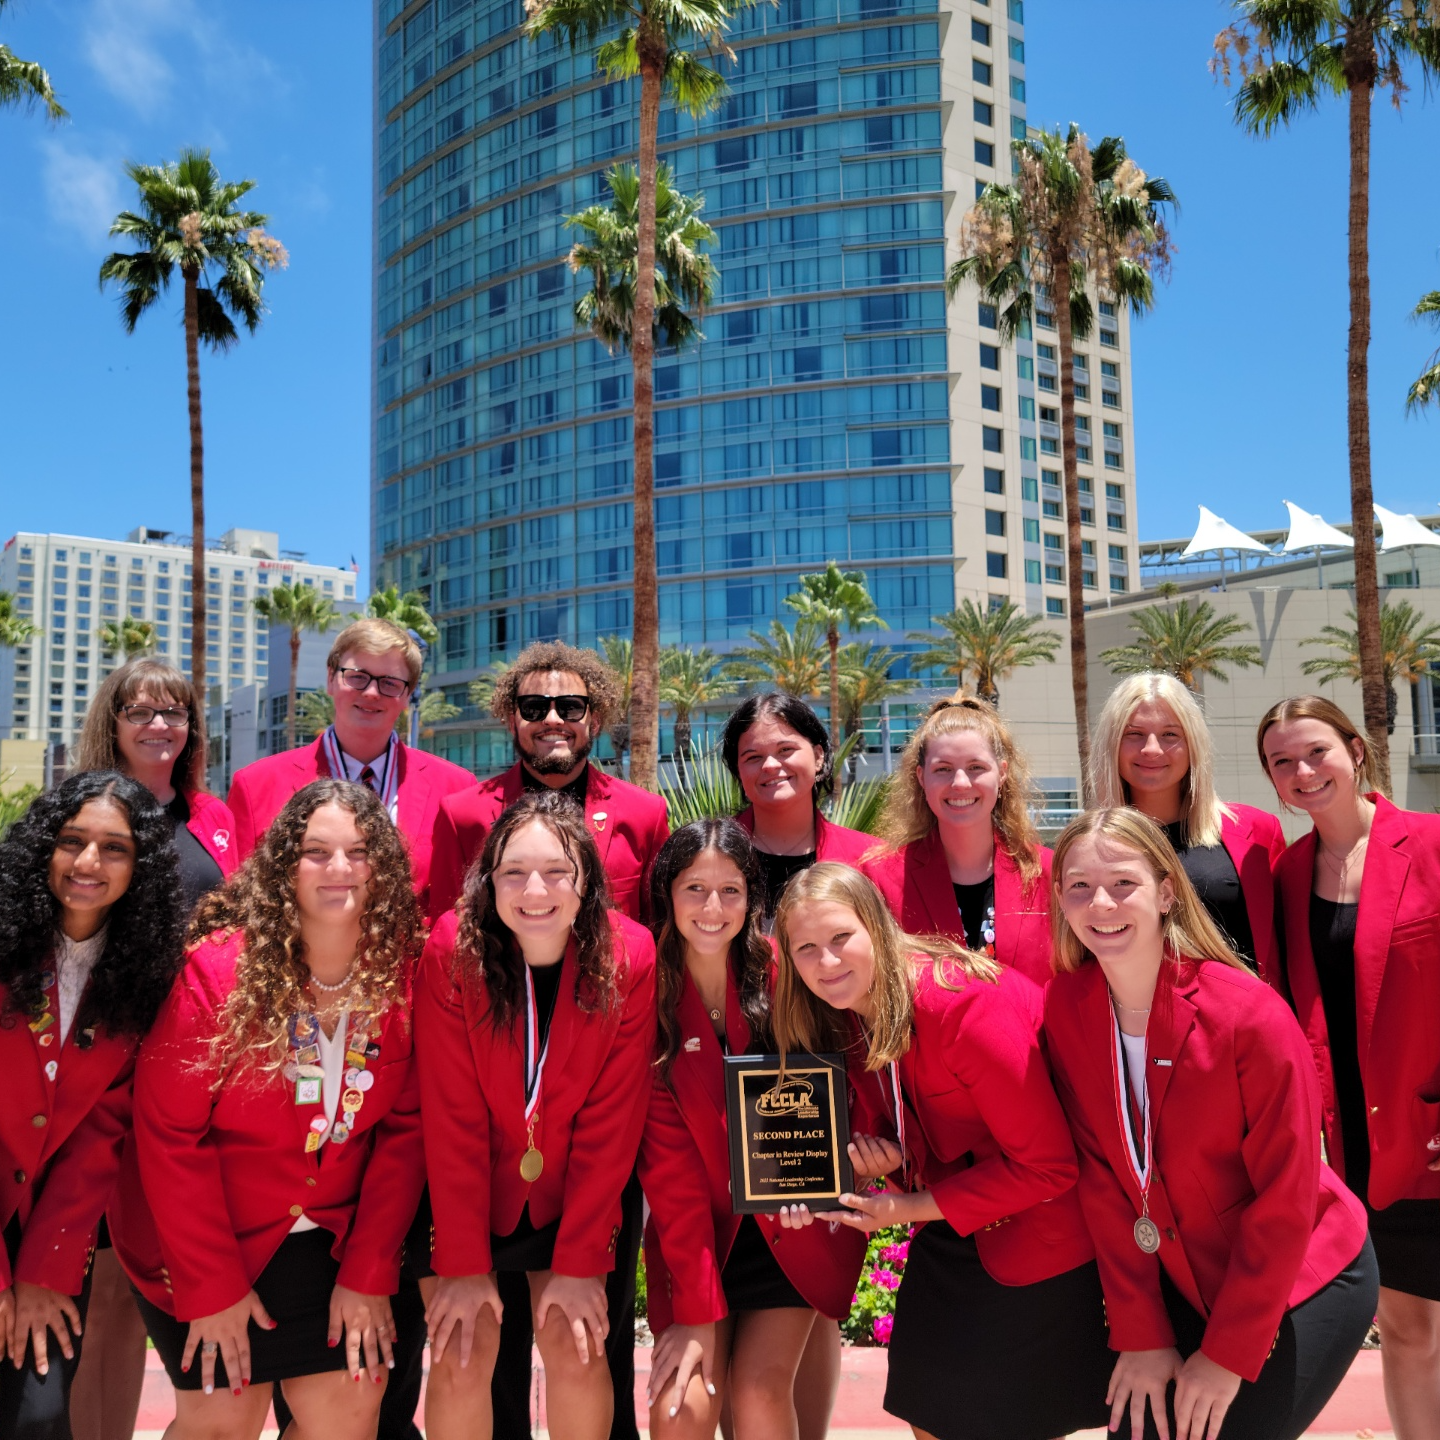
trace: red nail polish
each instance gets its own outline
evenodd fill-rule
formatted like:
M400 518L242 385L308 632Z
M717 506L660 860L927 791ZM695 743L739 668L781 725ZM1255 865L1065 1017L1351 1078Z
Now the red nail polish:
M334 1348L338 1344L338 1340L334 1338L329 1338L327 1341L327 1347Z
M248 1387L251 1382L248 1378L243 1378L241 1382L242 1387Z
M378 1384L382 1383L385 1377L383 1376L374 1376L374 1383Z
M233 1394L238 1397L241 1393L241 1389L238 1387L233 1388Z

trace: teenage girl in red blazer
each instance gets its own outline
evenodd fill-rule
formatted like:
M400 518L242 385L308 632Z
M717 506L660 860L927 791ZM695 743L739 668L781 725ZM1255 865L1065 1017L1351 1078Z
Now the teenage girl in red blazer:
M1440 816L1397 809L1375 790L1366 742L1339 708L1321 696L1286 699L1266 713L1257 734L1260 757L1283 805L1311 818L1314 827L1286 851L1275 872L1287 949L1283 972L1269 977L1292 999L1318 1069L1328 1156L1349 1187L1365 1201L1380 1274L1379 1318L1387 1402L1396 1434L1404 1437L1434 1435L1440 1406L1440 1118Z
M1304 1038L1281 997L1239 961L1209 916L1159 826L1131 808L1091 811L1068 826L1054 852L1057 975L1046 993L1045 1027L1055 1079L1080 1155L1080 1196L1098 1255L1116 1361L1110 1387L1112 1430L1130 1413L1132 1436L1169 1433L1196 1440L1222 1432L1227 1440L1283 1440L1301 1435L1342 1379L1374 1315L1376 1272L1362 1208L1320 1158L1318 1085Z
M294 795L228 887L204 901L191 924L189 960L137 1064L135 1124L137 1167L127 1161L110 1218L117 1253L136 1287L148 1329L176 1392L175 1440L214 1434L258 1438L277 1382L301 1431L346 1440L373 1436L392 1335L389 1300L397 1285L400 1248L424 1179L408 989L421 925L403 842L374 792L348 782L323 779Z
M758 871L748 834L732 820L695 821L673 834L656 860L650 907L657 936L659 1051L638 1169L652 1210L646 1240L650 1324L656 1338L650 1381L651 1435L712 1437L727 1402L737 1440L800 1433L793 1382L819 1313L836 1322L848 1314L864 1256L863 1236L824 1227L785 1232L778 1215L733 1215L722 1056L765 1052L771 1048L769 1027L772 951L761 930ZM829 1407L803 1419L807 1433L825 1434L830 1416Z
M1230 949L1262 974L1269 974L1279 961L1272 868L1286 847L1281 827L1273 813L1218 798L1213 777L1213 746L1204 713L1192 692L1172 675L1153 672L1124 678L1112 691L1095 726L1090 757L1090 778L1094 805L1102 808L1132 806L1162 826L1205 907L1230 943Z
M78 1362L90 1285L89 1248L114 1181L130 1117L135 1050L164 1000L180 960L180 896L168 822L144 787L110 770L77 775L37 798L0 847L0 1148L0 1374L0 1434L69 1438L68 1399Z
M653 943L645 929L608 908L603 864L578 805L557 791L524 794L492 827L455 911L441 918L425 951L417 1006L426 1157L433 1217L433 1276L424 1282L432 1353L425 1428L433 1440L491 1436L490 1388L502 1310L496 1271L528 1275L535 1334L545 1368L548 1423L557 1440L600 1440L609 1434L614 1403L603 1344L608 1329L605 1285L620 1228L622 1192L633 1168L645 1115L655 1027Z
M897 1298L884 1407L925 1437L1037 1440L1104 1423L1108 1367L1100 1280L1075 1193L1076 1154L1041 1051L1041 990L1021 974L943 940L920 940L901 931L873 882L848 866L818 865L789 883L775 919L779 956L773 1027L779 1053L845 1051L859 1040L855 1061L873 1082L862 1089L861 1122L875 1132L863 1096L887 1116L898 1146L864 1141L861 1174L888 1169L891 1186L879 1195L842 1195L843 1212L817 1216L866 1232L903 1222L918 1226Z
M861 867L878 886L903 930L911 933L943 935L961 945L1017 969L1041 986L1048 983L1050 938L1048 907L1049 851L1042 846L1030 816L1032 793L1026 762L1008 727L989 702L959 693L936 704L908 742L889 792L880 830L888 844L868 857Z

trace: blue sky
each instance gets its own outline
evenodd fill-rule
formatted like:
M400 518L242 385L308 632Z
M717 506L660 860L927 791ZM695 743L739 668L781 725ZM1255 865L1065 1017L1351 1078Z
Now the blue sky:
M279 529L283 543L326 563L367 562L370 255L371 16L367 0L254 0L241 11L200 0L12 0L0 17L0 41L48 66L73 119L57 128L13 111L0 115L0 264L5 342L0 348L0 531L65 529L118 537L137 524L189 531L183 347L176 294L127 337L95 281L111 216L131 201L120 166L127 157L158 163L186 144L209 146L223 175L258 179L252 198L293 256L267 290L273 313L228 357L203 356L210 535L236 524ZM1343 107L1335 103L1269 142L1249 140L1231 122L1228 93L1206 73L1212 38L1227 18L1221 0L1026 0L1029 114L1033 124L1079 123L1092 135L1123 133L1138 164L1169 178L1182 199L1174 273L1153 314L1133 327L1141 536L1188 535L1202 501L1245 529L1284 525L1283 497L1343 519L1349 504L1345 442L1346 150ZM1406 318L1421 292L1440 287L1440 191L1434 184L1438 108L1416 87L1400 116L1380 101L1374 125L1372 414L1376 499L1400 511L1440 511L1439 419L1405 419L1403 393L1440 338Z

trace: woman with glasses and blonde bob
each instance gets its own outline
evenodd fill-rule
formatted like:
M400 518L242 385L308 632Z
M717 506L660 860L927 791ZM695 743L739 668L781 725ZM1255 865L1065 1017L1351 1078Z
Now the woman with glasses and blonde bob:
M1278 819L1266 811L1220 799L1215 791L1211 736L1198 700L1175 676L1152 671L1122 679L1108 697L1092 735L1090 774L1093 803L1097 808L1133 807L1160 825L1210 916L1227 938L1231 949L1262 975L1271 976L1279 964L1272 869L1286 845Z
M935 705L907 743L887 798L880 829L886 847L868 854L861 867L876 884L906 932L947 936L960 945L1017 969L1042 986L1049 980L1050 931L1048 913L1049 851L1042 846L1029 813L1033 795L1027 764L1005 722L987 701L962 693Z
M556 1440L606 1440L615 1402L604 1344L608 1329L605 1277L613 1267L624 1189L634 1167L646 1112L656 1031L655 945L645 929L609 907L603 863L579 805L558 791L523 794L493 825L456 908L440 919L425 951L417 1000L417 1035L429 1193L433 1211L432 1276L422 1280L432 1357L426 1404L426 1433L434 1440L489 1440L493 1427L490 1386L500 1343L501 1302L497 1272L522 1273L528 1281L534 1331L545 1370L548 1425Z
M1110 1382L1111 1428L1118 1431L1128 1411L1131 1437L1174 1435L1180 1440L1292 1440L1302 1434L1343 1378L1375 1312L1376 1271L1361 1205L1320 1158L1320 1093L1307 1041L1279 994L1248 970L1210 917L1159 825L1134 810L1110 808L1083 814L1062 833L1053 858L1056 975L1045 995L1045 1031L1051 1066L1080 1156L1079 1194L1098 1256L1113 1349L1120 1352Z
M1261 762L1284 806L1309 817L1314 826L1284 854L1275 872L1287 953L1278 986L1291 997L1319 1070L1327 1153L1349 1187L1365 1201L1381 1276L1378 1313L1387 1404L1399 1440L1440 1436L1440 1132L1440 816L1398 809L1378 792L1367 743L1342 710L1325 697L1311 695L1280 701L1261 720L1256 740Z
M838 1212L799 1215L798 1224L827 1219L868 1233L897 1223L917 1225L894 1315L885 1406L924 1439L1040 1440L1106 1422L1105 1383L1110 1369L1099 1275L1077 1196L1075 1151L1046 1066L1040 1039L1042 991L1025 976L942 938L919 938L902 932L872 881L846 865L821 863L789 881L775 919L779 958L771 1028L780 1054L847 1052L849 1074L859 1093L853 1128L887 1138L861 1140L857 1176L889 1174L883 1192L841 1195Z

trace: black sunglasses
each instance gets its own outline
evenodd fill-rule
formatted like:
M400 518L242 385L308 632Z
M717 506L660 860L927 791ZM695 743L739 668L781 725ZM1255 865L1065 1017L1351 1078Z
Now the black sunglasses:
M561 695L557 696L526 694L517 697L516 708L521 718L530 723L542 721L548 717L552 709L562 722L573 723L584 718L589 708L589 697L581 695Z

